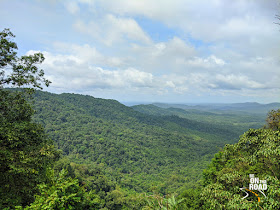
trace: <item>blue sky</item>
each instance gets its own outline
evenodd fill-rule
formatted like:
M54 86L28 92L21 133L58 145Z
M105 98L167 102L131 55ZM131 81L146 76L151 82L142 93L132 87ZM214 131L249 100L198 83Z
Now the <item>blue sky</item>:
M68 92L91 95L95 97L108 98L129 102L137 101L150 102L189 103L211 103L258 102L263 103L280 102L280 27L276 23L275 14L279 14L280 9L279 1L273 0L207 0L71 0L67 1L55 0L1 0L0 15L0 29L9 28L16 36L20 55L29 54L40 51L44 54L46 59L42 66L46 73L46 77L52 81L52 85L44 90L57 93Z

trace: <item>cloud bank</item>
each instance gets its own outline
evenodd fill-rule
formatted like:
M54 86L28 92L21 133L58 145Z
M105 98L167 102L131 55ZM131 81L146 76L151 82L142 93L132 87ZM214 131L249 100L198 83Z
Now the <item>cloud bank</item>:
M20 11L12 10L11 14L4 13L4 9L13 8L10 2L5 0L3 4L3 14L8 21L9 15L26 17L27 23L26 28L33 31L32 38L29 42L37 44L28 53L39 51L44 53L46 59L43 65L47 76L53 82L51 90L55 92L75 92L89 94L107 98L113 98L124 101L148 100L188 102L203 98L198 101L229 102L256 101L266 103L279 100L280 86L280 63L279 59L280 45L279 27L275 24L275 15L279 11L279 4L275 1L212 0L208 1L200 0L195 1L187 0L166 0L162 1L150 0L118 0L114 1L104 0L72 0L64 2L54 0L47 2L36 1L23 3L19 1L15 2L24 8ZM31 16L36 14L39 20L44 14L53 15L56 21L45 19L40 26ZM38 26L38 30L32 30L32 24ZM42 39L43 30L48 40ZM16 25L13 19L9 19L10 23ZM37 15L39 10L41 15Z

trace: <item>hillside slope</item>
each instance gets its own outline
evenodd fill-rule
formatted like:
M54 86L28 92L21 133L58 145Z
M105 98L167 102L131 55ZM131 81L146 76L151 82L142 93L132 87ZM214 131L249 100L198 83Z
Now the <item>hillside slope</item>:
M132 106L133 109L142 113L158 116L170 116L174 115L183 118L191 120L210 124L213 126L217 126L220 128L231 129L229 130L241 133L246 131L251 128L259 128L263 126L268 111L271 111L267 107L271 108L273 104L269 105L260 105L257 113L253 112L250 110L251 104L244 103L242 107L243 107L243 111L230 110L226 111L223 109L217 109L213 110L213 105L209 105L208 110L203 106L196 106L192 108L194 109L189 109L189 106L183 105L175 105L161 104L157 104L158 106L152 104L146 105L140 105ZM238 105L232 104L233 107ZM218 108L218 105L214 106ZM244 111L249 109L250 111Z
M185 187L193 185L199 178L203 169L218 149L238 138L241 133L230 128L216 126L210 123L200 122L174 116L154 116L138 112L114 100L108 100L74 94L62 94L58 95L45 92L37 91L34 98L34 106L36 110L34 120L41 123L49 135L55 142L58 148L62 150L64 155L68 157L73 161L79 163L88 163L93 162L102 166L110 178L129 190L134 190L140 192L150 192L155 190L164 193L172 191L179 191Z
M181 104L174 104L156 103L152 104L158 107L165 108L177 108L185 110L198 110L211 112L220 113L241 113L262 114L267 114L267 112L273 109L277 109L280 107L280 103L276 103L262 104L254 102L249 102L245 103L241 103L225 104L220 103L216 104L211 103L209 104L199 104L195 105Z

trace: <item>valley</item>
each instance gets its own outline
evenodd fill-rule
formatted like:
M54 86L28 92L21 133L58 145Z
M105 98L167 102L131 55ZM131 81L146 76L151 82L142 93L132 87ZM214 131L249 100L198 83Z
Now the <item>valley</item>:
M107 175L109 179L128 191L135 192L155 192L166 194L174 192L181 193L184 189L199 186L198 182L202 177L202 173L213 156L217 152L227 144L236 143L240 135L250 128L259 128L265 124L265 111L256 113L248 112L240 114L240 111L233 111L229 115L221 111L210 112L212 110L192 109L169 105L139 105L128 107L116 101L75 94L53 94L45 92L37 91L34 98L34 107L36 111L34 121L43 125L46 132L64 156L74 163L87 164L95 164L101 167Z

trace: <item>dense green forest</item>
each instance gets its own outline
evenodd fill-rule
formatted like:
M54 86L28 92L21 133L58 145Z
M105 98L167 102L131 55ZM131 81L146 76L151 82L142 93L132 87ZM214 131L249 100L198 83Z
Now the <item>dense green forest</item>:
M203 203L201 195L203 186L207 182L209 170L213 173L211 168L202 173L215 153L219 151L226 144L237 142L238 136L246 129L241 126L247 118L255 126L260 126L258 115L239 116L240 125L236 124L239 114L232 115L232 123L229 118L223 126L218 119L225 116L207 112L203 116L202 111L192 111L189 115L183 110L159 110L159 114L147 114L136 111L134 107L127 107L114 100L108 100L74 94L53 94L46 92L36 91L33 98L30 102L35 109L33 121L42 125L47 133L61 153L61 159L55 163L54 168L57 175L63 168L67 169L72 178L77 178L80 185L84 185L90 191L95 191L95 206L111 209L124 208L141 208L149 204L150 195L155 200L164 200L164 196L179 200L181 206L206 205L207 198ZM201 121L194 120L198 112ZM197 201L190 204L187 203L193 199ZM177 112L185 114L181 117ZM242 192L238 192L238 196L242 196ZM242 180L246 179L245 172ZM208 122L212 116L212 123ZM151 200L152 205L157 205ZM215 208L210 204L209 208ZM152 106L151 110L156 109Z
M262 104L254 102L247 102L243 103L237 103L227 104L221 103L217 104L213 103L206 104L208 103L194 105L186 104L175 104L155 103L151 104L153 105L162 108L175 108L192 111L199 111L197 110L220 114L224 114L230 116L230 114L257 114L261 115L265 114L266 115L268 110L276 109L279 108L280 103L276 103Z
M240 133L244 132L251 128L259 128L263 126L267 114L270 110L280 108L280 103L264 104L259 104L252 106L252 103L234 104L226 106L211 105L189 106L181 104L182 105L174 104L163 104L155 103L157 104L141 105L131 106L134 110L151 115L162 116L170 116L174 115L179 117L206 123L207 124L215 125L221 128L227 129L234 130ZM235 108L238 107L238 109Z
M39 91L43 85L49 86L50 82L44 78L44 72L36 66L44 61L44 56L40 53L27 56L17 57L17 45L11 39L15 36L8 30L1 31L0 72L0 190L0 209L7 209L280 209L279 178L280 171L279 164L280 152L279 147L280 109L268 113L265 124L264 110L250 111L233 110L229 113L207 110L184 109L184 107L162 107L151 105L128 107L114 100L108 100L75 94L56 94ZM262 192L248 188L251 174L267 182L267 188ZM250 193L249 197L244 198L244 189ZM12 86L17 89L7 89ZM6 71L9 66L10 71Z
M231 143L238 138L240 131L234 127L220 126L179 117L174 115L170 116L154 116L140 113L113 100L98 99L93 97L73 94L63 94L59 95L37 91L34 97L34 105L36 112L33 119L44 126L45 130L53 140L62 153L72 161L78 163L92 163L101 164L108 175L122 187L128 190L139 192L156 192L165 194L173 192L180 192L188 186L193 186L201 177L201 173L214 154L227 143Z

